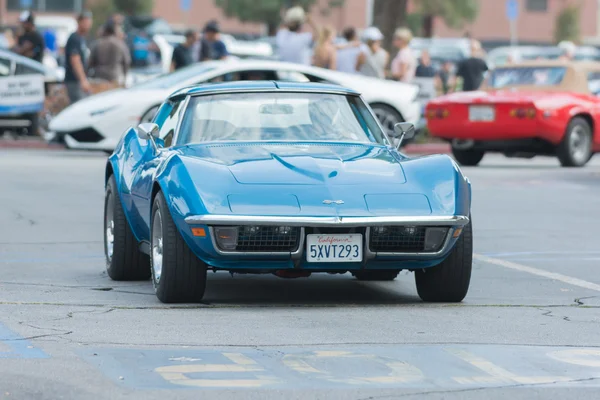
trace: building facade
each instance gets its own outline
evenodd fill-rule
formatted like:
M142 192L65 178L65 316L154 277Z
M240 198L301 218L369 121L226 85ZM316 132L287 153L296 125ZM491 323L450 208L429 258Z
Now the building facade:
M517 0L519 13L515 26L515 31L518 42L525 43L552 43L556 18L563 8L569 4L580 4L580 25L582 37L588 39L596 38L600 32L600 0ZM223 31L234 33L265 34L265 25L258 23L244 23L235 18L227 18L220 8L216 6L214 0L190 0L191 8L187 13L180 9L181 0L155 0L154 16L163 18L176 29L191 27L201 29L207 21L215 19L220 21ZM509 42L511 37L511 28L506 15L506 0L479 0L480 10L476 20L460 29L451 29L439 18L434 21L434 35L441 37L459 37L468 32L474 37L484 41ZM339 31L348 26L353 26L358 29L366 28L370 20L374 0L345 0L344 7L329 9L329 0L318 0L312 11L313 20L320 25L326 24ZM82 10L86 0L0 0L0 23L12 25L17 23L19 14L22 10L31 8L39 14L62 14L73 15ZM417 0L409 0L409 10L414 10Z

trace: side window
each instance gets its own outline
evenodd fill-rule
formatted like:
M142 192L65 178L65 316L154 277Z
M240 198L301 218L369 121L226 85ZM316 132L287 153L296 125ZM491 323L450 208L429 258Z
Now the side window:
M9 76L11 73L11 60L9 59L4 58L0 57L0 76Z
M229 82L240 81L265 80L277 80L277 75L275 71L271 70L246 70L242 71L238 71L220 75L209 80L209 83Z
M281 70L277 72L279 80L282 81L291 82L306 83L310 82L310 80L307 76L302 73L295 71L285 70Z
M180 117L181 106L183 103L182 99L175 102L169 102L170 108L166 114L167 110L164 110L166 115L158 115L156 119L160 118L164 118L164 122L158 126L160 126L159 137L163 139L165 143L165 147L171 147L173 139ZM159 113L160 114L163 112L162 107Z
M26 65L25 64L17 63L16 66L15 71L15 75L24 75L39 74L43 74L38 70L36 69Z
M590 72L588 75L588 87L592 94L596 96L600 96L600 71L593 71L595 72Z
M304 74L310 81L311 82L321 83L330 84L335 84L335 82L332 82L327 80L323 78L308 74Z

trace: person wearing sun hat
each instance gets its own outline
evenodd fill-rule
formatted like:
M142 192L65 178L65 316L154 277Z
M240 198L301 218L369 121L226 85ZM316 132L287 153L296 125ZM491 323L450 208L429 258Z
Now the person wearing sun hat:
M276 43L279 55L281 61L299 64L310 65L311 61L311 46L314 40L314 32L319 32L309 15L307 15L302 7L297 6L289 9L286 13L284 19L284 27L277 32L276 39ZM312 27L313 32L303 32L302 28L305 22Z
M356 68L359 73L366 76L374 77L384 79L385 77L385 67L387 66L389 59L389 55L387 51L381 47L381 42L385 37L377 27L368 27L362 34L362 38L364 42L363 46L361 48L361 53L358 58Z
M24 56L39 62L42 62L44 54L45 46L44 38L36 29L34 15L29 11L24 11L19 18L23 28L23 34L19 36L17 44L16 52Z

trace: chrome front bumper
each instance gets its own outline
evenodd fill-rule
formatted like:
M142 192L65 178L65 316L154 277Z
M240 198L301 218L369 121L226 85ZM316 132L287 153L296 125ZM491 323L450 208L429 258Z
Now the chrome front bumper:
M231 215L204 215L202 216L189 216L185 218L185 222L189 224L216 225L277 225L311 227L363 227L393 225L448 226L465 226L469 221L469 216L451 216L447 217L431 216L393 216L371 217L305 217L283 216L253 216Z
M218 254L226 256L263 256L288 255L295 259L300 259L304 253L305 235L305 227L365 227L365 261L380 257L396 257L404 259L419 259L423 260L439 258L450 250L450 245L456 237L455 232L469 223L469 216L436 217L426 216L359 217L296 217L217 215L207 215L203 216L190 216L184 219L189 225L209 225L209 233L214 249ZM249 252L223 251L218 248L215 238L213 226L223 226L226 225L280 225L302 227L298 249L293 252ZM371 227L387 225L445 226L450 228L440 250L435 252L374 252L369 249Z

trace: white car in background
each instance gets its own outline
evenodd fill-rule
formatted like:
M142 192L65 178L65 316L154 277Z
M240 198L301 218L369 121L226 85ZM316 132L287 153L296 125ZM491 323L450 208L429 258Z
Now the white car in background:
M47 139L57 138L64 141L67 147L74 149L101 150L112 152L124 132L131 126L152 120L159 106L171 93L187 86L213 82L248 80L270 80L294 82L322 82L340 85L361 92L377 116L382 125L388 132L392 132L396 123L405 121L416 124L420 117L421 105L418 100L419 88L415 85L345 73L309 66L274 61L254 60L238 60L236 61L214 61L199 63L139 84L127 89L117 89L91 96L68 107L51 120L49 126L51 134Z

